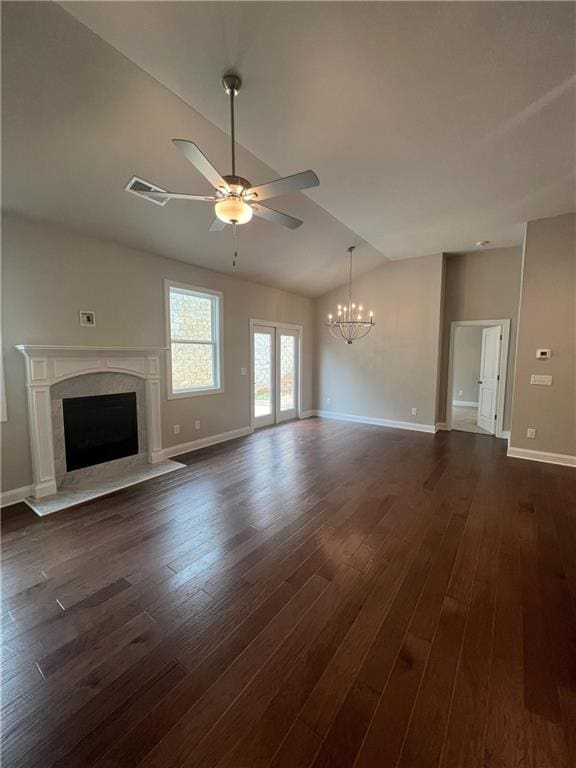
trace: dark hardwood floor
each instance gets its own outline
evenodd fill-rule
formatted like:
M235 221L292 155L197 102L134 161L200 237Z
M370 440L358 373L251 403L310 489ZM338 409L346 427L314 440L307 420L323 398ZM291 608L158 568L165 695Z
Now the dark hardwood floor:
M454 432L431 435L312 419L273 428L184 458L188 468L42 520L22 504L6 510L3 519L3 766L58 768L302 767L561 768L576 764L576 472L570 469L505 458L505 444L488 436Z

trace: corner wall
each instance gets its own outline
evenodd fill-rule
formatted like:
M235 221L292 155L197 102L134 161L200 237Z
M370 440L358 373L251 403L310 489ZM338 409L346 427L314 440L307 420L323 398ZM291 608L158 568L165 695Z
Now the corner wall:
M446 422L447 386L449 359L451 322L456 321L507 319L511 320L503 430L510 430L514 376L514 363L522 263L522 251L520 247L485 250L445 256L445 290L442 344L441 377L438 402L438 422Z
M375 313L376 327L363 339L350 345L333 338L324 324L329 312L333 313L338 303L347 304L346 285L324 296L316 301L316 337L315 354L316 376L315 407L319 411L351 416L359 420L366 419L387 420L427 426L432 432L435 422L441 308L443 256L439 255L390 262L353 280L353 299ZM410 413L413 407L417 408L417 415Z
M576 466L576 213L563 215L529 222L526 228L524 248L522 289L521 295L510 452L516 449L556 454L573 458ZM554 378L551 386L531 385L530 380L531 374L549 374ZM552 348L551 360L536 360L537 348ZM536 439L528 439L526 433L528 427L536 428Z

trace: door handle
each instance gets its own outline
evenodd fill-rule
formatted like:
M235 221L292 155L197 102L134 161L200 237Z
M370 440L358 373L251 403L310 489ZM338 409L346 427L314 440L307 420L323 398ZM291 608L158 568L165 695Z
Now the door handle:
M476 382L479 384L482 384L482 381L480 380Z

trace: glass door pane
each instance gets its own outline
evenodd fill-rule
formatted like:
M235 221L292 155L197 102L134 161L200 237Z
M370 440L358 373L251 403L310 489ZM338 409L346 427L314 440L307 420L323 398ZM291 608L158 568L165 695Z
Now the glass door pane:
M279 363L278 382L279 420L283 420L296 417L297 413L298 351L298 338L295 332L281 329L277 332L279 336L278 351Z
M255 425L260 426L274 423L275 419L274 386L274 328L256 327L253 334L253 409Z
M295 406L295 340L293 336L281 335L280 338L280 411L293 410Z

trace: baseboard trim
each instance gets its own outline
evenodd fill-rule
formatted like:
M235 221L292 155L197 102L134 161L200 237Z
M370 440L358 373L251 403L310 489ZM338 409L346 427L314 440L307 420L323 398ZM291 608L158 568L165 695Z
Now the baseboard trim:
M576 456L519 448L509 446L507 453L508 457L555 464L563 466L576 467Z
M478 402L471 401L467 401L453 400L452 403L453 406L472 407L476 407L480 406Z
M299 415L299 419L304 419L316 416L317 412L313 410L305 410L307 411L302 411Z
M318 410L313 412L317 417L343 421L366 424L428 433L434 434L436 430L435 426L413 422L407 422L391 420L373 417L367 417L328 411Z
M251 434L254 430L250 427L245 427L239 429L226 432L193 441L165 448L160 452L160 460L164 460L188 453L223 442L245 436ZM23 501L34 493L34 485L30 485L6 491L0 493L0 507L4 508Z
M188 442L165 448L162 451L162 458L167 459L195 451L200 449L231 440L251 434L254 430L250 427L246 427L237 429Z
M445 422L435 423L435 432L442 431L451 431L451 428Z
M510 437L510 431L508 430L503 430L501 434L501 438L509 441Z
M0 495L0 507L4 508L23 501L27 497L33 493L34 487L33 485L30 485L2 492Z

